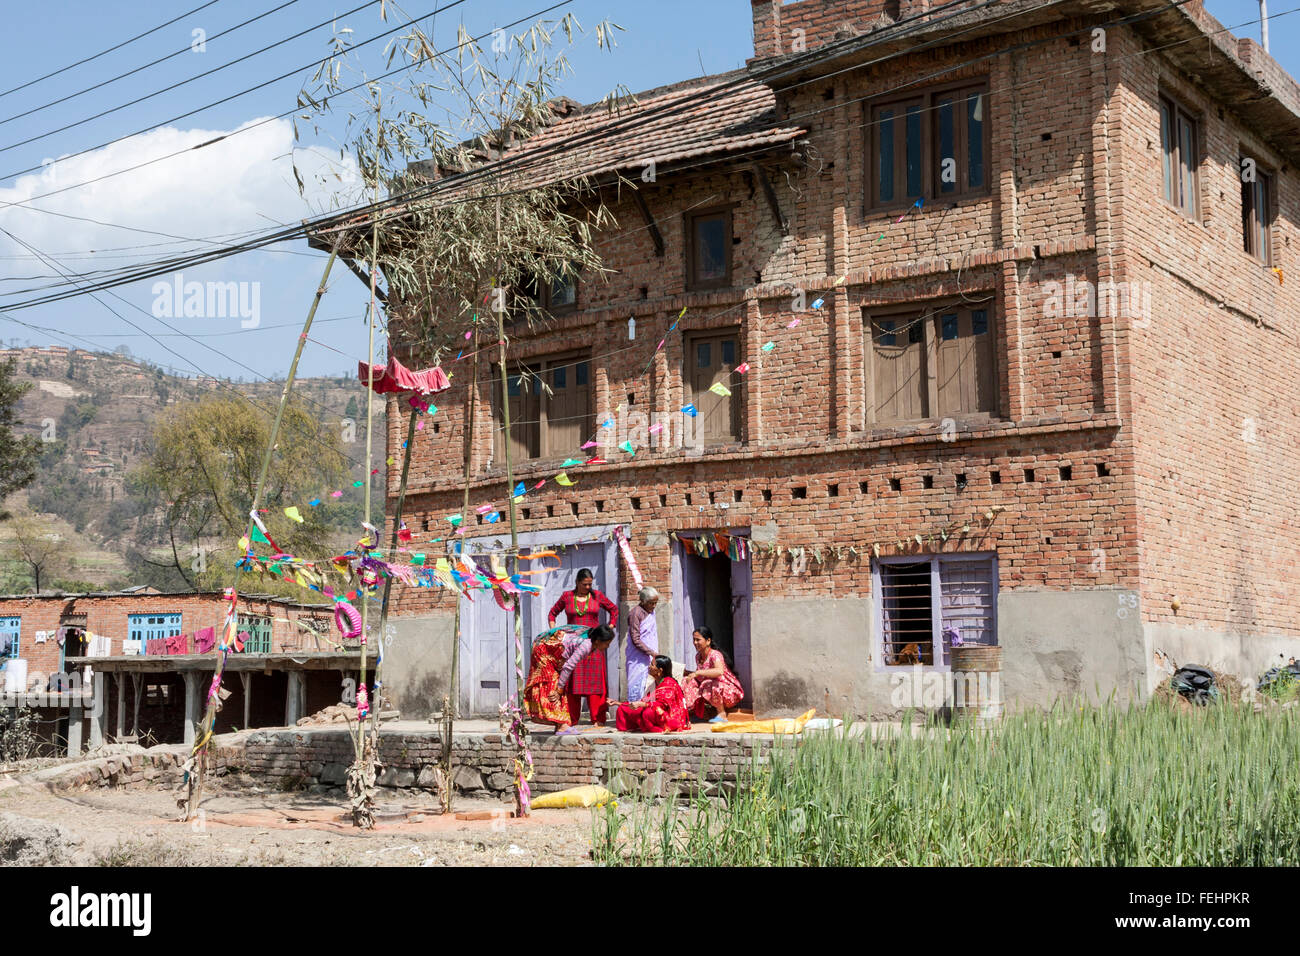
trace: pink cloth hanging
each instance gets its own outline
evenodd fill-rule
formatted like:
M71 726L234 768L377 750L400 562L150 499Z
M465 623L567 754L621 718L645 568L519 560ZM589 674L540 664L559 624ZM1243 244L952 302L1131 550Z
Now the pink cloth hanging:
M212 650L216 642L216 636L214 627L209 626L194 633L194 640L196 653L206 654Z
M398 392L416 392L427 394L442 392L450 387L449 379L443 370L437 366L416 372L407 369L395 358L390 357L385 367L373 366L373 390L379 394ZM358 362L358 378L362 384L369 384L372 366L365 362Z
M166 647L168 655L183 655L188 653L189 635L178 635L166 638Z

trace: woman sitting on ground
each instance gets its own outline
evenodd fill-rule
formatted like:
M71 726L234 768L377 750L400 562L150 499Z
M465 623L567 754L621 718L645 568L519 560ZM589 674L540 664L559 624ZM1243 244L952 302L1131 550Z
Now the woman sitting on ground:
M713 633L707 626L700 626L693 632L693 642L696 649L697 670L687 674L683 688L686 708L692 717L698 720L707 720L711 723L727 723L727 710L734 708L744 698L744 691L738 679L731 670L723 652L713 647Z
M661 733L674 731L689 730L690 722L686 712L682 688L673 677L671 659L664 655L656 655L649 665L649 676L655 683L641 702L620 704L616 712L616 729L621 732Z
M572 719L565 691L574 670L582 660L592 653L604 654L615 637L614 630L607 625L590 628L566 625L541 634L532 648L529 676L524 691L525 710L532 720L557 726L557 734L575 733L571 728Z

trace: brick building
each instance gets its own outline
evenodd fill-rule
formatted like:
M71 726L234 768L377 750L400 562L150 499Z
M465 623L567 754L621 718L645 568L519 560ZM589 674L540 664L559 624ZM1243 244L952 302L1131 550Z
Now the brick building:
M75 753L83 740L93 745L106 737L152 737L161 742L190 742L215 662L215 653L198 646L193 634L210 627L219 634L227 606L220 591L165 595L143 586L113 593L14 595L0 596L0 642L7 646L6 658L26 662L24 689L0 692L0 707L29 706L36 711L46 738L64 741ZM231 692L218 716L217 731L253 726L281 726L341 699L341 680L356 663L358 646L339 647L331 606L306 604L269 595L239 594L238 625L248 636L243 651L229 657L224 687ZM82 678L89 666L92 677L88 686Z
M1002 693L1013 704L1046 705L1062 694L1145 695L1165 655L1250 676L1300 647L1295 556L1300 536L1286 490L1300 470L1295 368L1300 321L1289 253L1300 202L1300 88L1255 42L1231 36L1196 2L1009 2L930 6L905 0L753 0L755 55L745 70L653 90L617 121L601 107L567 110L534 138L508 147L506 157L598 128L606 132L568 154L572 168L597 177L619 171L637 185L606 194L618 223L597 241L609 275L543 289L551 322L510 335L511 374L533 372L550 391L512 377L514 477L532 490L518 504L524 545L565 545L563 573L547 576L543 598L524 603L527 634L541 630L552 599L586 565L626 613L636 595L609 532L623 526L647 581L660 589L660 645L686 660L691 626L707 620L728 650L758 712L896 713L900 672L946 670L950 634L1003 646ZM471 389L461 367L418 444L405 511L417 533L440 537L460 507L464 402L478 403L470 474L472 502L506 500L498 370L483 370ZM447 592L404 590L390 656L398 705L407 713L433 707L448 685L455 599ZM464 603L460 653L463 708L489 714L514 686L508 615L483 601ZM570 470L573 488L548 480L594 434L608 463ZM498 548L509 536L468 514L470 551ZM409 409L389 401L389 454L400 457ZM733 555L700 553L699 537L716 534ZM620 649L611 650L612 695L620 694Z

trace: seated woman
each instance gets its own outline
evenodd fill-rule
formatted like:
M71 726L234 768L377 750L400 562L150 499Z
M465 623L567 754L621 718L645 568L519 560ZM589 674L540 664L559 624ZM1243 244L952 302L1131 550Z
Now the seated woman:
M713 647L713 634L708 626L701 626L693 632L693 642L696 649L697 670L687 674L683 688L686 708L692 717L699 720L708 719L710 723L727 723L727 710L735 707L744 698L744 691L738 679L731 670L723 652Z
M656 655L649 664L649 675L655 683L641 702L620 704L616 712L616 730L623 732L663 733L690 729L690 723L685 709L682 688L672 676L672 661L666 655Z
M539 636L532 648L529 676L524 691L525 710L532 720L557 726L557 734L572 733L570 712L565 690L577 665L591 653L605 653L615 636L613 629L606 625L590 628L565 625L550 630Z

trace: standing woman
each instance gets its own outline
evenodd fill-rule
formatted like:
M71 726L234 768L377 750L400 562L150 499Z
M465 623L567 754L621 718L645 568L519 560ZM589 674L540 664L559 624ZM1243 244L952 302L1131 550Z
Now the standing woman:
M558 614L562 611L566 614L566 623L594 628L600 625L600 609L608 612L610 629L617 629L618 607L593 586L593 574L588 568L578 570L573 590L564 592L552 608L548 616L549 626L553 628ZM607 684L605 653L591 653L584 657L573 670L570 686L566 687L568 708L572 723L577 724L581 718L582 698L586 697L593 723L603 727L607 718Z
M553 629L540 636L533 644L529 676L523 694L526 711L532 720L554 725L560 734L569 733L572 721L564 689L574 669L588 656L603 655L616 635L610 627L597 627L588 631L582 628L565 626Z
M639 605L631 610L628 617L626 664L628 701L640 701L648 689L651 663L658 652L657 624L654 613L660 595L655 588L646 586L639 589Z

